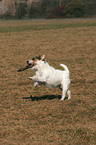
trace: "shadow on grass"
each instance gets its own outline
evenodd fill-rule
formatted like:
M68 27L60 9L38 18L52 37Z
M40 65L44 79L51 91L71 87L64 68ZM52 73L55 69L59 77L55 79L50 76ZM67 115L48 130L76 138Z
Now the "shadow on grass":
M46 100L46 99L50 100L57 99L61 99L61 95L46 95L39 97L38 96L32 97L32 95L29 96L31 97L24 97L21 99L34 101ZM67 99L66 97L65 100Z

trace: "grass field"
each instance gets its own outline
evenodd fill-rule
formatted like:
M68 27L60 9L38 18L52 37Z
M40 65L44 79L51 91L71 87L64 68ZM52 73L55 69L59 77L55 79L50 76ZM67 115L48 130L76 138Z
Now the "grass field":
M6 21L0 22L0 52L1 58L0 62L1 78L0 84L1 92L0 103L1 101L1 111L0 116L1 122L0 137L1 135L0 141L1 145L96 145L96 115L95 117L96 109L95 103L96 91L96 20L80 19L82 20L49 20L15 21ZM71 84L70 89L72 93L72 97L70 100L60 101L61 93L60 89L49 89L43 86L39 86L35 89L33 85L33 81L31 81L27 78L34 75L34 71L28 70L18 73L17 70L21 67L25 66L27 60L40 54L45 54L47 62L55 68L62 69L60 66L60 63L66 64L70 71L71 80Z

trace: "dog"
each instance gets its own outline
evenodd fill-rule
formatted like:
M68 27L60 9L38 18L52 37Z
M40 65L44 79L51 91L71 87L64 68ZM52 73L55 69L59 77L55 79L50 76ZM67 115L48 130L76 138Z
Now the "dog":
M34 87L36 87L38 85L42 85L42 84L48 87L49 88L56 88L56 87L60 89L61 91L62 89L62 96L60 100L64 100L66 96L65 96L67 92L68 96L68 99L72 98L71 97L71 91L69 90L70 82L71 84L70 78L70 74L69 70L67 66L63 64L60 64L60 66L64 68L64 72L63 70L59 70L54 68L48 64L45 60L45 55L42 55L38 57L34 57L32 60L28 60L27 63L28 66L25 68L27 69L29 65L29 68L31 68L31 70L35 70L35 75L33 77L29 77L29 79L34 80Z

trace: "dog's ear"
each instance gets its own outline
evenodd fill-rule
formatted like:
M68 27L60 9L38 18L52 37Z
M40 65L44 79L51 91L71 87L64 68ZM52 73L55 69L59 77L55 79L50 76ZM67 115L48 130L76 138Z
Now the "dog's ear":
M45 56L45 54L40 57L42 61L43 59L44 61Z

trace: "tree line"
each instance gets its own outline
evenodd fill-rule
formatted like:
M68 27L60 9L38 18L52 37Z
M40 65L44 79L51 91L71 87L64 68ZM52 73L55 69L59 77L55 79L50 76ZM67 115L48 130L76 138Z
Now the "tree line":
M95 0L91 0L92 3L88 3L88 0L43 0L33 1L32 3L28 3L28 0L12 0L15 2L11 4L13 7L13 9L8 9L8 10L4 15L3 13L2 17L17 18L19 19L24 18L56 18L77 17L84 17L91 16L96 14L96 4Z

